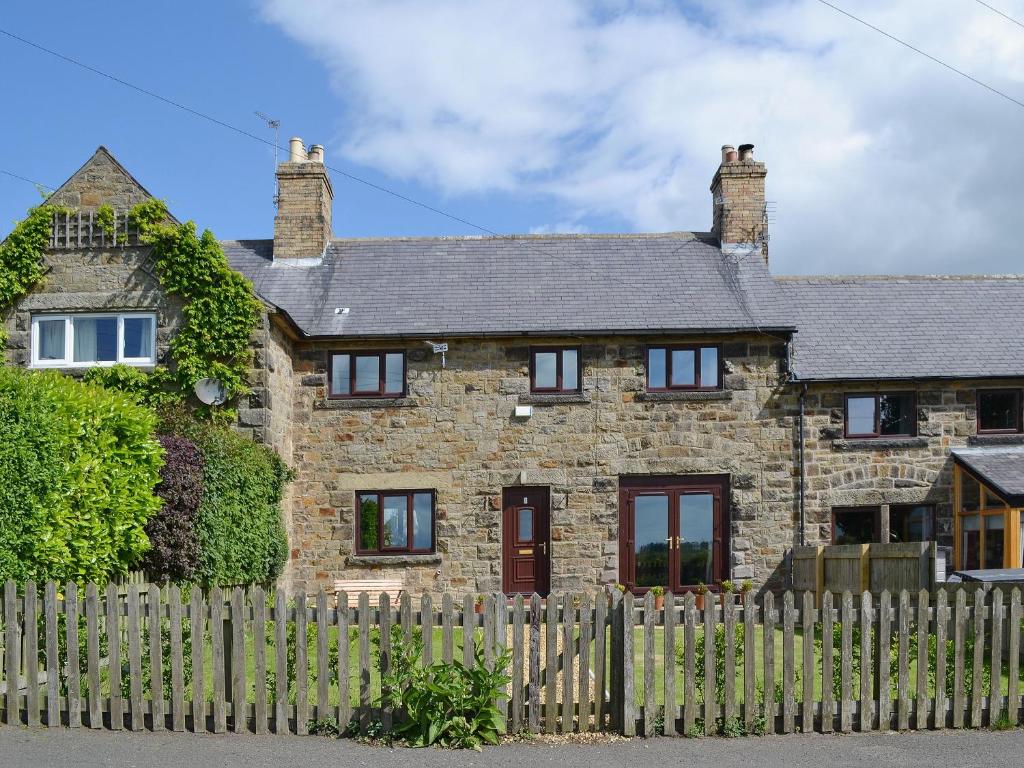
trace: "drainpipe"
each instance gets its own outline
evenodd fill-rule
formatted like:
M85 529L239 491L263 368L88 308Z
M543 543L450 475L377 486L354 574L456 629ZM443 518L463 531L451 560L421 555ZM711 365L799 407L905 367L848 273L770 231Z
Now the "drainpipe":
M799 542L801 547L806 544L805 531L805 469L804 448L805 444L804 433L805 409L805 399L808 388L806 382L802 388L799 398L799 427L798 434L799 456Z

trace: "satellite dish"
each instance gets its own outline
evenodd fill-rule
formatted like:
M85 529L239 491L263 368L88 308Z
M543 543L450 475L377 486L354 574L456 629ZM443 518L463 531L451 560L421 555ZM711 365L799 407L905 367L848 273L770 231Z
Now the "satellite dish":
M209 405L219 405L225 402L227 398L224 387L218 379L214 378L204 378L197 381L194 386L194 390L197 397L202 403Z

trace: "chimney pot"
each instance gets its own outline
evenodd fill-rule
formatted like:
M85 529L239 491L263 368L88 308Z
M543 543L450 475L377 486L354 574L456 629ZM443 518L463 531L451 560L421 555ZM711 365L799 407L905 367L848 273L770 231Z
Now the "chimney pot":
M739 157L740 161L753 161L753 154L754 144L742 144L739 148Z
M307 158L302 139L298 137L292 137L289 141L289 162L304 162Z
M737 153L735 147L732 145L727 144L722 146L722 163L737 161Z
M324 163L324 146L319 144L315 144L310 147L308 155L308 160L311 162Z

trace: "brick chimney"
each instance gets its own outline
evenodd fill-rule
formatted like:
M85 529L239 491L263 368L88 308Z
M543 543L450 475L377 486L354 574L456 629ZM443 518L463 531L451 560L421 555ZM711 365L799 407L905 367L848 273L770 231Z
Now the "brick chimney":
M765 201L765 185L766 169L764 163L753 161L753 144L742 144L738 151L731 145L723 145L722 150L722 161L712 181L711 188L713 199L713 223L712 232L720 241L723 251L730 253L743 251L760 253L767 263L768 257L768 234Z
M332 236L332 212L333 190L327 171L323 163L323 145L312 145L307 153L301 138L292 138L289 143L289 156L287 161L279 165L276 172L278 184L278 203L274 226L273 261L298 266L319 264Z

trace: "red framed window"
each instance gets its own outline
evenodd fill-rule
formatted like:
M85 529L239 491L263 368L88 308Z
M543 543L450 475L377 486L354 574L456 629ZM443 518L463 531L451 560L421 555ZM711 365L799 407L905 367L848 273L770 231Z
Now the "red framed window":
M647 392L661 392L685 390L717 390L722 388L722 377L720 348L716 345L673 345L669 346L648 346L646 357Z
M856 393L845 395L845 436L849 438L910 437L916 435L916 408L914 393Z
M530 349L530 387L532 393L577 393L581 391L581 356L579 347L547 347Z
M431 553L435 551L434 533L435 523L435 492L428 490L413 491L361 491L356 494L357 522L356 528L357 552L363 554Z
M404 351L389 350L366 352L339 352L331 354L328 376L329 398L386 397L403 397L406 392L406 360Z
M1013 434L1022 432L1022 391L1018 389L992 389L977 391L977 433L982 434Z

